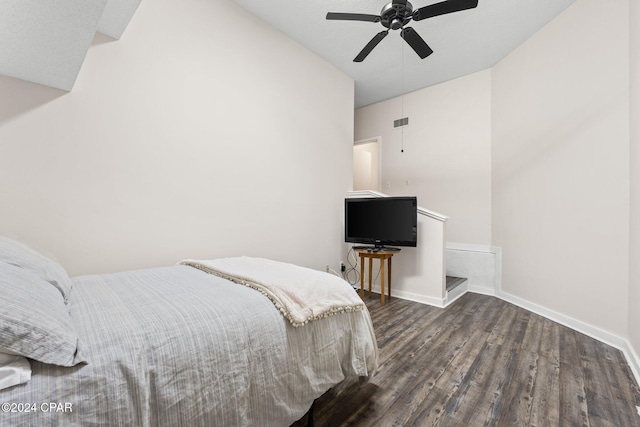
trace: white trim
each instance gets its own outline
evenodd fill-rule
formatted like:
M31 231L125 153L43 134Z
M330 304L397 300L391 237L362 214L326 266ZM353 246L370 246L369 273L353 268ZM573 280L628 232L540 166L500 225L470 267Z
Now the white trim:
M623 353L627 361L628 362L638 384L640 384L640 358L628 340L624 340L624 347L620 349Z
M463 283L457 286L450 292L446 290L446 295L444 303L444 309L450 305L465 294L469 289L469 281L465 280Z
M448 216L438 213L434 211L428 210L419 206L417 210L419 212L417 213L427 216L431 218L442 222L446 222L449 218Z
M441 308L445 308L445 300L440 298L432 297L405 291L392 289L392 298L397 298L407 300ZM380 285L372 285L372 292L377 294L381 294ZM365 282L365 296L368 296L368 288ZM360 292L360 286L357 289L359 296ZM385 293L385 299L387 299L387 293ZM389 291L385 289L387 292Z
M375 197L379 198L386 197L391 197L388 195L380 192L369 190L363 190L359 191L348 191L348 197ZM446 222L449 218L448 216L432 211L426 209L421 207L417 208L418 213L424 215L442 222Z
M491 253L496 254L501 248L487 245L468 244L458 243L446 242L446 249L453 250L457 250L473 252Z
M640 358L636 352L634 348L628 339L624 339L622 346L618 347L623 353L630 367L635 378L637 383L640 384ZM639 414L640 416L640 409Z
M392 297L395 297L416 302L425 304L433 306L440 308L444 308L444 299L440 298L432 297L427 296L409 292L398 290L400 291L392 291Z
M375 137L367 138L354 141L354 146L357 145L375 142L378 141L378 143L381 139L381 136L377 136Z
M376 191L370 190L360 190L356 191L349 191L348 194L349 197L387 197L387 195Z
M484 287L470 285L468 288L468 291L471 292L478 294L496 297L500 298L495 289Z

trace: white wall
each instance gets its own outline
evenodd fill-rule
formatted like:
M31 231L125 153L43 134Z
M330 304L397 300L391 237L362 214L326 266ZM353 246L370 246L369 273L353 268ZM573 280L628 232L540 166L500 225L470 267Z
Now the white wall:
M627 337L629 218L629 76L628 1L583 0L575 3L492 69L492 85L493 245L503 248L502 291L622 337Z
M355 110L356 140L382 134L383 158L382 192L393 194L417 194L421 205L451 216L447 224L447 242L454 247L484 245L501 249L502 276L496 270L496 289L481 286L476 290L497 295L624 348L628 338L638 367L640 350L640 217L640 120L640 34L640 5L634 0L597 1L585 0L576 3L487 72L482 72L406 95L394 99ZM447 251L447 269L453 274L462 274L475 261L468 251ZM411 124L404 131L404 156L400 153L402 131L392 129L392 120L409 115ZM477 181L473 196L459 188ZM415 116L425 118L418 131ZM490 272L481 270L488 282ZM386 181L391 181L391 188L385 188Z
M640 119L640 70L640 2L633 0L629 0L630 10L630 47L629 51L630 57L630 153L630 241L629 264L630 269L629 286L629 336L630 342L635 350L636 355L640 355L640 224Z
M442 213L450 217L447 223L446 241L491 245L491 72L486 70L407 94L403 97L396 98L357 109L355 115L355 136L357 140L377 136L382 136L382 192L392 195L416 195L420 206ZM409 125L402 128L393 128L393 120L409 116Z
M3 77L0 125L0 234L13 236L55 254L72 275L174 264L184 257L209 258L244 254L271 257L322 269L327 262L337 267L342 243L341 224L344 195L352 186L353 104L353 80L229 0L143 1L121 40L112 43L102 38L91 47L72 93L66 93Z

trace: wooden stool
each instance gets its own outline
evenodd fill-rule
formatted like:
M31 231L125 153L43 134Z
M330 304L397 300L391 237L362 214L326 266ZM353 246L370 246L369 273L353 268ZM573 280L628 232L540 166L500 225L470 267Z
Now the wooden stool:
M364 300L364 273L365 259L369 259L369 267L368 271L369 275L368 281L369 287L369 297L371 297L372 289L372 269L373 259L379 259L381 272L380 278L381 288L381 305L385 306L385 259L388 263L388 298L391 299L391 277L392 267L391 258L397 251L380 250L378 251L360 249L355 251L360 255L361 271L360 273L361 283L360 297Z

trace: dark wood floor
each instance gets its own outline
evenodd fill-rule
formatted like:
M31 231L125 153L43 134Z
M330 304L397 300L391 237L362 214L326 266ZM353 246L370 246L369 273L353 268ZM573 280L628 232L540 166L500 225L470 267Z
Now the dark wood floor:
M336 397L330 391L316 401L314 421L316 427L335 426L571 426L640 426L640 417L635 406L640 406L640 391L626 360L620 351L552 321L494 297L468 293L444 310L395 298L381 308L379 294L365 300L373 320L379 347L379 369L369 384L350 388ZM306 425L306 416L293 425L297 427Z

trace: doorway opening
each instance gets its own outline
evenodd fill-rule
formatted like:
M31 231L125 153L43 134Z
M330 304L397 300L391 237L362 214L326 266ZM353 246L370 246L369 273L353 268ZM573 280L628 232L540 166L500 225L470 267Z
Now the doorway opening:
M353 153L353 187L354 191L370 190L379 192L381 188L381 176L380 171L381 167L380 142L380 138L376 137L354 142Z

